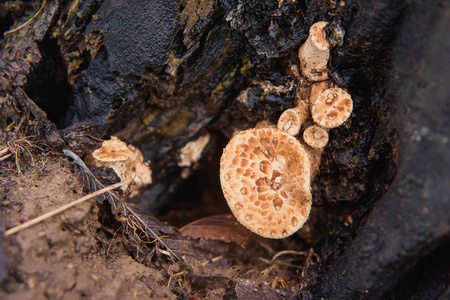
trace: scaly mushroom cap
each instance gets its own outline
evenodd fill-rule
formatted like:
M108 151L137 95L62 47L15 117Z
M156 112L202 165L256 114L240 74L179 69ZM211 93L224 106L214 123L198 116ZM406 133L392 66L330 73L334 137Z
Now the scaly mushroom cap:
M312 43L320 50L326 51L329 50L330 46L326 39L326 37L324 29L328 24L328 22L324 21L319 21L321 22L314 23L311 27L309 31L309 39L310 37Z
M315 123L323 127L328 128L334 128L344 123L349 117L352 111L353 107L353 103L351 97L348 93L343 90L339 88L331 88L327 89L320 93L317 99L314 103L311 110L313 119Z
M316 125L312 125L305 129L303 133L303 138L306 144L307 144L311 147L316 148L324 148L328 141L328 135L327 131L320 127Z
M310 165L307 154L299 141L287 133L275 128L246 129L231 139L224 151L221 159L220 174L221 185L226 199L231 210L239 222L252 231L264 237L277 239L289 236L301 228L308 217L311 207L310 174Z
M295 109L288 109L283 112L278 120L278 121L277 125L278 129L282 130L288 133L293 136L294 136L298 135L301 128L306 119L306 118L301 115L300 112Z

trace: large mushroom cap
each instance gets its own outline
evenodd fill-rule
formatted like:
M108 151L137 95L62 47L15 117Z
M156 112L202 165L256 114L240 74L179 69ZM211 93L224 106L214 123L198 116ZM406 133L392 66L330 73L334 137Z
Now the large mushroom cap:
M317 99L314 103L311 110L313 119L317 124L323 127L328 128L334 128L344 123L349 117L352 111L353 107L353 103L351 97L348 93L343 90L339 88L331 88L327 89L320 93Z
M310 177L310 165L307 154L299 141L284 131L274 128L248 129L241 132L231 139L224 151L221 159L220 174L221 185L226 199L231 210L239 222L252 231L264 237L277 239L287 237L300 229L308 217L311 206Z

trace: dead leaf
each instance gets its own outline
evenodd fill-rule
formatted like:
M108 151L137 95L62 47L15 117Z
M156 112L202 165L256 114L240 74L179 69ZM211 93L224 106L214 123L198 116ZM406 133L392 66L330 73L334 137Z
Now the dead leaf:
M230 213L225 215L219 215L203 218L195 221L187 225L180 229L180 234L183 236L188 236L195 239L203 238L206 239L217 240L229 243L233 242L245 249L248 243L257 237L256 235L242 225Z

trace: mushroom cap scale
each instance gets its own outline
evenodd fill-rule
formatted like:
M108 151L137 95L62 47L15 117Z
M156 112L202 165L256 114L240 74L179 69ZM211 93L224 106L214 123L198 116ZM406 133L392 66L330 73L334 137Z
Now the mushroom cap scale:
M351 97L347 92L340 88L331 88L325 90L321 92L312 106L311 112L314 122L322 127L327 128L334 128L344 123L349 117L353 109L353 103Z
M231 210L239 222L252 231L264 237L277 239L286 237L291 235L303 226L309 215L311 206L310 175L310 165L307 153L299 141L287 133L275 128L246 129L231 139L224 151L221 159L220 178L222 189L225 197Z

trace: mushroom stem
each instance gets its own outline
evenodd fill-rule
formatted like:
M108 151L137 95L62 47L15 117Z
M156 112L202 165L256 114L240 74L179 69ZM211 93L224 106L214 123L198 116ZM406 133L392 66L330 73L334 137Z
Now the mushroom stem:
M330 46L326 39L326 36L324 31L324 27L327 26L328 22L322 21L320 22L314 23L310 29L308 38L300 48L298 54L301 69L304 76L311 81L320 81L328 79L327 66L330 53Z
M305 144L304 148L306 153L307 153L310 164L310 180L312 183L316 176L319 172L319 168L320 166L322 153L324 148L313 148Z
M321 161L321 156L324 148L328 141L328 135L329 129L320 127L316 125L312 125L305 129L303 133L301 142L304 146L306 152L308 156L310 162L311 178L310 176L311 183L319 172L319 168Z

